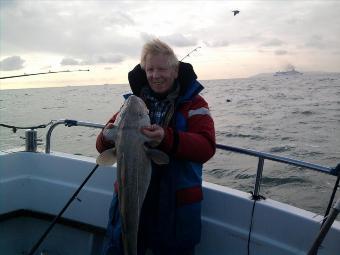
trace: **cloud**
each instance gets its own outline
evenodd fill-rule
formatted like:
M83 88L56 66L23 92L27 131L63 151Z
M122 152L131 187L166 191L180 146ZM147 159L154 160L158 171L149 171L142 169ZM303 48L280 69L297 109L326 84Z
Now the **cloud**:
M182 47L193 46L197 45L198 41L197 39L192 36L186 36L182 34L178 33L174 33L176 34L173 34L165 36L160 36L160 38L158 39L165 41L173 46Z
M226 40L216 40L212 41L204 41L204 43L206 46L215 48L216 47L224 47L229 46L229 42Z
M26 61L19 56L10 56L12 57L8 57L0 61L0 70L4 71L8 71L19 70L24 68L24 62Z
M323 37L319 35L315 35L311 37L310 37L308 42L305 43L305 46L308 47L321 49L325 48L326 44L323 38L321 38Z
M96 63L119 63L123 61L124 59L125 58L121 55L117 54L118 55L101 56L97 57L97 59Z
M157 37L166 42L180 52L189 50L176 48L193 48L198 45L204 45L210 48L209 58L226 59L221 55L228 54L235 49L241 58L251 56L260 47L263 54L282 56L296 52L301 54L308 51L318 56L333 58L339 57L331 53L338 50L340 43L340 37L338 31L340 19L340 4L336 1L289 1L289 5L284 1L241 1L236 4L242 12L235 18L231 12L235 7L233 2L227 1L204 1L197 4L191 1L71 1L0 1L1 5L0 26L0 43L2 56L21 56L28 60L34 55L35 61L26 63L25 68L29 64L49 65L52 58L62 59L61 64L66 65L75 65L116 64L128 60L138 61L143 42L152 38ZM223 47L229 47L228 51L224 51ZM206 56L201 57L203 63ZM304 62L310 61L300 58Z
M120 11L117 11L111 14L113 15L106 18L106 19L108 22L108 24L110 24L114 26L132 26L136 24L136 22L127 14Z
M140 44L139 38L132 34L127 34L124 30L132 26L134 23L133 19L127 14L123 13L120 8L121 3L113 5L105 1L87 1L81 2L69 1L66 5L64 1L57 1L52 4L44 1L20 1L16 8L10 8L1 14L1 23L7 26L1 26L1 32L2 50L6 50L6 54L30 53L39 53L41 52L53 54L74 56L79 59L87 59L94 55L103 55L118 49L123 55L134 56Z
M284 42L276 38L269 40L263 43L262 44L261 46L267 47L276 46L280 46L284 44Z
M275 53L275 55L285 55L289 53L285 50L277 50L273 53Z
M155 38L157 38L167 43L173 47L183 47L194 46L198 44L198 40L190 35L186 36L182 34L178 33L161 36L153 35L155 34L147 33L144 32L140 34L141 39L145 42L151 40Z
M79 61L72 58L63 58L61 62L59 63L64 66L67 65L80 65L80 62Z
M67 65L86 65L105 64L114 64L122 62L124 60L124 56L123 56L120 54L112 55L114 54L109 54L105 56L99 56L91 57L86 59L78 60L74 58L63 58L60 64L64 66Z

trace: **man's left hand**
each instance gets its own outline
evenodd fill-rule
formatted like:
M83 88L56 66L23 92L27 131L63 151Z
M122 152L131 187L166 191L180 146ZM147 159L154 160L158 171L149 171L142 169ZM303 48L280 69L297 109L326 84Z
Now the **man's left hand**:
M141 130L141 131L145 136L149 138L151 142L150 143L151 146L154 147L158 146L162 141L164 139L165 133L164 129L160 126L156 124L154 124L152 125L143 127Z

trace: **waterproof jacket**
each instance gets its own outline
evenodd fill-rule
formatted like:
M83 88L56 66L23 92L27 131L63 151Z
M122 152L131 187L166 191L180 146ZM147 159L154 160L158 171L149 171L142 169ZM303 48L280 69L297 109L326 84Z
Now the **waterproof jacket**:
M180 62L177 81L181 87L175 106L175 112L169 125L164 127L165 136L158 148L170 155L170 164L163 166L153 165L151 182L142 209L140 223L140 234L139 243L151 247L160 247L172 249L183 249L192 247L200 241L201 229L201 202L203 198L202 191L202 165L215 154L215 135L214 124L210 114L207 102L199 94L204 87L198 82L191 64ZM129 81L133 94L139 96L143 87L148 85L145 73L138 64L129 74ZM97 150L101 152L113 145L103 139L101 132L97 139ZM107 122L113 124L116 114Z

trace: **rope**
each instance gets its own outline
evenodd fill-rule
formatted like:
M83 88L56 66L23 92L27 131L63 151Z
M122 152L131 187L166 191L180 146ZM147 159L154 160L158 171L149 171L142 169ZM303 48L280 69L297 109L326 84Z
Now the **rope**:
M254 215L255 207L257 201L255 200L254 200L252 208L251 218L251 222L250 223L248 236L247 247L247 254L250 255L250 247L251 235L253 224L253 219Z
M253 203L251 215L251 220L249 226L249 230L247 244L247 255L250 255L250 247L251 237L253 225L254 214L255 210L256 202L262 199L266 199L265 197L261 195L256 196L252 193L254 192L250 192L252 195Z
M13 133L16 133L18 129L32 129L32 130L34 129L45 128L50 125L53 124L53 120L52 119L49 123L45 124L38 125L36 126L20 127L6 124L0 123L0 126L7 128L12 129Z

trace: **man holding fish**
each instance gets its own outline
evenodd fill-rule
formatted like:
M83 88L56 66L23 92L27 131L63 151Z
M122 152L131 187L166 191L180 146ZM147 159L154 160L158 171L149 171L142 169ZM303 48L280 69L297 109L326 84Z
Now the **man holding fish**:
M194 254L195 245L199 244L201 231L202 171L202 165L215 154L215 136L214 123L209 111L208 104L199 94L204 87L197 81L197 77L191 65L177 60L173 51L167 44L155 38L144 45L141 56L141 61L128 75L130 85L133 95L128 98L119 112L112 117L97 138L97 149L101 154L96 161L100 164L112 164L117 161L117 181L115 185L115 192L110 211L110 217L107 233L108 240L104 248L103 254L114 254L137 255L145 254L147 250L151 250L154 255L185 255Z

